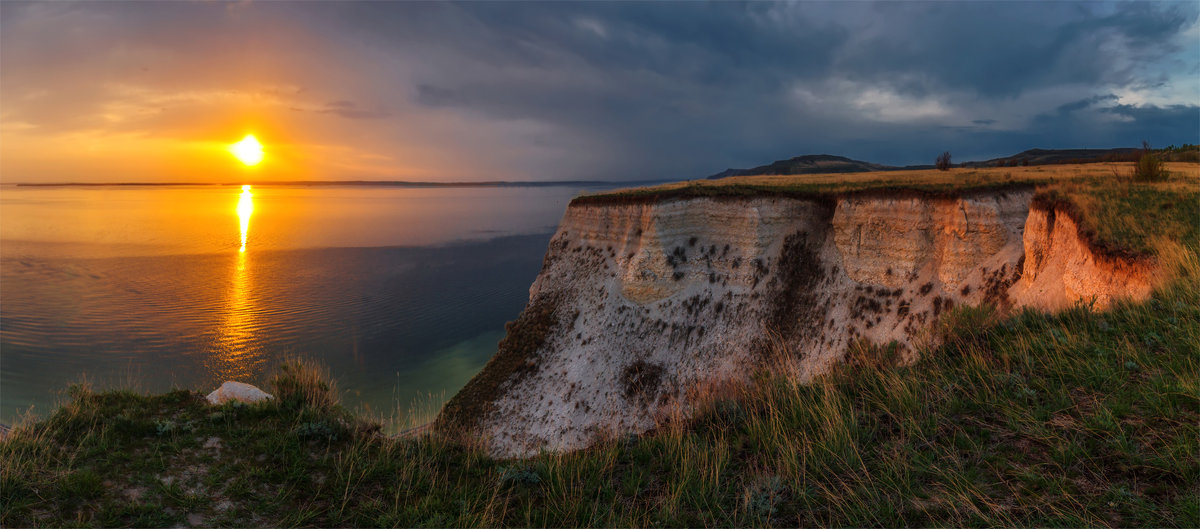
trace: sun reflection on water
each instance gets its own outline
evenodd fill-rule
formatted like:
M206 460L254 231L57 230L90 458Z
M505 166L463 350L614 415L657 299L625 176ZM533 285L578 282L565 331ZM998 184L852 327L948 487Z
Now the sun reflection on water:
M243 185L241 195L237 207L237 212L239 217L241 230L241 245L240 252L245 252L247 240L249 221L254 208L250 185Z
M210 369L217 380L245 380L252 376L254 369L259 362L254 349L255 314L251 292L251 277L246 249L248 234L249 221L254 208L250 185L243 185L236 209L240 223L241 241L226 306L226 314L221 326L218 346L219 352L217 356L211 359Z

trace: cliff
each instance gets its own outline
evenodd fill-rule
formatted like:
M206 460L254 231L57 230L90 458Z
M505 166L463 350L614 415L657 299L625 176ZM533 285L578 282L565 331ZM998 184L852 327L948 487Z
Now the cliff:
M569 207L549 247L525 311L510 327L493 360L447 404L437 422L438 430L480 438L496 455L515 456L582 448L601 438L647 431L672 414L686 413L696 391L744 381L763 367L786 370L803 380L828 370L857 342L894 343L907 356L930 336L928 329L945 312L958 304L1057 309L1082 301L1102 309L1120 297L1142 298L1150 293L1153 262L1106 255L1088 242L1067 210L1053 204L1035 204L1032 186L948 194L861 191L808 197L764 196L577 200Z

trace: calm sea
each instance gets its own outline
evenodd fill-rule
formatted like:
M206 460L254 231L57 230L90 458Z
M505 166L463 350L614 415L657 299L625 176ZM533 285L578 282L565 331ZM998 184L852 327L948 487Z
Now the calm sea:
M328 365L343 391L343 402L386 418L438 407L486 363L509 322L522 310L553 230L572 196L602 187L424 188L332 186L255 186L251 191L252 211L239 211L243 191L236 186L31 188L0 186L0 421L10 423L27 410L44 417L71 383L86 380L94 387L130 386L143 391L162 391L176 386L211 392L222 380L239 380L262 385L278 362L298 355Z

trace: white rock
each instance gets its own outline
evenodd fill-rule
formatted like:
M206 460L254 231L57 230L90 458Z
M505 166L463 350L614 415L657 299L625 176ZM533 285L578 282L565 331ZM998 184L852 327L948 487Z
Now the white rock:
M748 384L759 369L771 369L805 382L839 364L850 347L862 340L878 345L899 343L899 360L908 362L929 338L929 329L947 308L985 304L1051 310L1094 298L1097 309L1120 297L1148 297L1153 270L1137 263L1124 263L1093 254L1068 214L1031 209L1032 188L949 197L872 193L820 200L778 197L705 197L648 202L574 203L567 208L518 323L517 337L537 345L523 350L520 368L504 363L489 364L442 412L442 417L481 438L496 456L517 457L583 448L602 438L649 431L706 398L719 398L722 386Z
M247 403L252 403L275 398L271 394L267 393L252 385L244 383L232 381L226 381L216 390L209 394L206 398L208 402L215 405L224 403L232 400Z

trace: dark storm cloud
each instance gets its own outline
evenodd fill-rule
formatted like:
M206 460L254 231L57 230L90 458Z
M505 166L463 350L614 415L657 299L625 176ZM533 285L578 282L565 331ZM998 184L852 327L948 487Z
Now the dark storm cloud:
M202 92L195 99L209 101L221 93L248 94L332 123L298 122L288 130L329 130L353 135L361 148L383 153L406 148L405 160L419 156L432 175L457 163L455 175L516 179L692 177L801 154L825 152L891 164L928 163L941 150L954 150L956 159L988 158L1031 148L1132 146L1144 139L1159 143L1196 142L1200 93L1200 28L1196 3L684 3L411 3L109 4L30 6L5 2L3 8L5 116L34 125L84 126L79 121L115 106L95 85L134 85L151 89L168 104L174 91ZM49 12L81 29L20 49L25 11Z
M1193 143L1200 131L1200 106L1192 104L1159 105L1146 105L1116 104L1119 98L1114 95L1099 95L1058 106L1054 111L1036 116L1033 126L1023 133L1026 137L1035 138L1041 142L1053 142L1072 141L1091 146L1121 145L1126 146L1137 146L1143 139L1155 145Z
M1196 6L1151 4L896 4L864 5L721 3L713 4L476 4L423 7L417 17L389 17L390 5L355 6L349 16L362 29L400 44L416 44L442 60L425 72L413 91L418 104L501 120L529 119L552 124L622 156L593 175L677 176L731 164L751 165L771 158L824 150L895 163L926 161L915 155L929 139L990 154L1029 148L1031 139L1053 140L1042 131L1066 131L1078 121L1065 118L1070 112L1117 102L1114 95L1079 98L1079 92L1141 87L1170 78L1195 92L1195 81L1155 66L1167 56L1196 65L1196 56L1185 51L1179 34L1196 24ZM906 127L882 126L862 111L872 95L883 95L880 106L926 106L927 120ZM997 126L999 119L971 114L977 109L1025 114L1024 130L1007 130L1002 136L974 136L968 125ZM1137 125L1121 124L1096 135L1123 145L1137 141L1109 130L1145 130ZM796 106L790 90L812 86L817 96ZM953 136L912 134L947 128L957 131ZM1194 127L1158 132L1194 136ZM843 86L828 86L828 79L845 79ZM971 145L982 140L1002 142L994 145ZM886 149L861 147L883 144L896 146Z
M919 4L898 3L878 5L873 15L889 22L880 27L880 34L856 44L842 63L851 74L875 81L916 71L924 81L909 89L963 88L986 96L1015 96L1032 89L1060 84L1113 82L1123 84L1138 82L1138 61L1150 61L1180 50L1182 44L1172 38L1196 21L1195 5L1168 5L1148 3L1119 4L1109 13L1100 4L1049 3L953 3Z
M1137 127L1156 132L1159 144L1168 141L1166 132L1173 131L1186 131L1190 130L1193 134L1190 138L1185 134L1180 138L1185 140L1194 139L1200 120L1200 107L1193 105L1172 105L1164 107L1154 106L1117 105L1109 108L1102 109L1101 112L1122 116L1129 119L1131 123L1135 123Z
M1067 114L1075 111L1084 109L1101 103L1112 102L1119 100L1118 96L1111 94L1106 95L1099 95L1084 99L1061 105L1056 110L1059 115Z
M781 25L770 22L778 5L763 3L714 3L683 5L660 3L627 4L583 3L477 3L413 7L374 3L347 6L342 19L361 30L373 33L373 37L405 46L414 45L424 50L439 50L501 68L551 70L570 65L608 72L647 72L692 83L726 85L733 81L756 84L802 73L818 77L833 63L832 51L847 40L846 28L797 18ZM471 70L457 70L458 74L471 75Z

